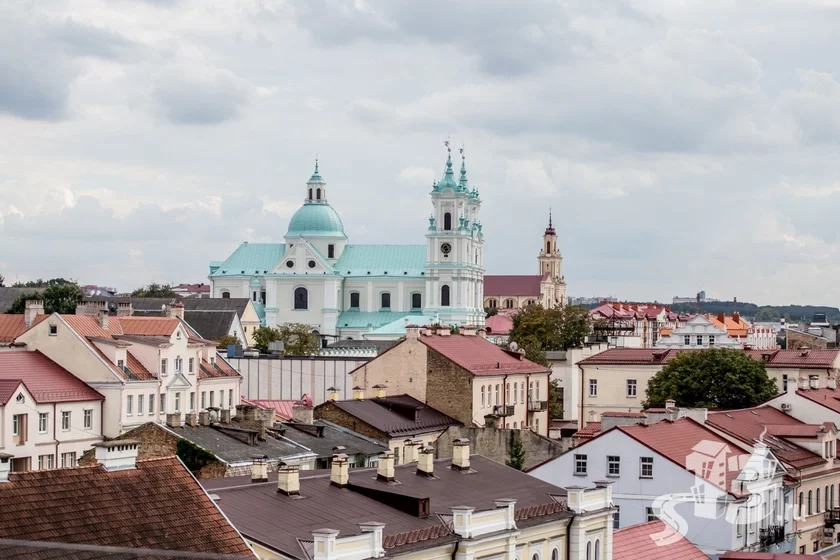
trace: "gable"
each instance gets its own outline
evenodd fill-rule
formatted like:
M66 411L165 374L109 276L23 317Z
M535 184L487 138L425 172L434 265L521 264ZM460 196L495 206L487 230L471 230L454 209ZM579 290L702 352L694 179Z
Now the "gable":
M333 268L320 252L310 243L304 239L300 239L288 248L282 258L268 271L272 274L285 275L333 275Z
M229 276L252 276L265 274L280 262L285 253L285 243L252 243L244 242L221 264L209 275L215 278Z

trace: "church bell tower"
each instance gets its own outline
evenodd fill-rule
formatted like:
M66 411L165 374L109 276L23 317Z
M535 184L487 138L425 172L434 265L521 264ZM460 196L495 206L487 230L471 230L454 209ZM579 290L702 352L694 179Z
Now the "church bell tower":
M546 277L542 283L544 288L543 305L550 307L565 304L566 294L566 285L562 270L562 257L557 247L557 236L553 224L551 209L549 215L549 223L544 233L542 248L538 256L539 274Z

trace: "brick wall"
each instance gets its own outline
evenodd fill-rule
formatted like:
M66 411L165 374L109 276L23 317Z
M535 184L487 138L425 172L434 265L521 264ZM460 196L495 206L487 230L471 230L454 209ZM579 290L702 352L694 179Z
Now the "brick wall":
M431 348L427 348L427 373L426 404L458 420L466 425L473 425L473 375Z
M387 445L390 439L387 434L376 429L368 424L349 414L329 402L327 402L313 409L315 418L326 420L381 442Z
M452 426L435 441L435 458L443 459L452 457L452 441L457 438L464 437L470 440L471 452L503 464L508 460L510 447L514 438L518 435L521 439L525 453L524 469L530 468L544 461L557 457L567 451L570 447L569 442L563 442L545 437L528 430L498 429L474 427L466 427Z
M802 347L807 347L813 349L827 349L829 340L811 335L807 333L795 331L791 329L786 329L786 349L798 349Z
M427 359L426 347L416 339L406 339L353 372L352 377L352 386L358 386L364 389L366 399L374 396L373 387L378 384L386 385L386 395L407 394L425 403L426 398L426 384ZM350 398L350 394L343 394L341 398Z

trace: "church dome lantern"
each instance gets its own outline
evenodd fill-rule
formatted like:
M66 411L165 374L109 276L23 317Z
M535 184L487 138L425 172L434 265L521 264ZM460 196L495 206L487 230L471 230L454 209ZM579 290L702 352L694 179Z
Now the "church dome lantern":
M343 224L338 214L328 203L326 197L326 183L320 175L318 159L316 159L314 171L306 186L306 198L303 206L295 212L289 223L287 238L298 237L311 238L316 237L327 238L346 239Z

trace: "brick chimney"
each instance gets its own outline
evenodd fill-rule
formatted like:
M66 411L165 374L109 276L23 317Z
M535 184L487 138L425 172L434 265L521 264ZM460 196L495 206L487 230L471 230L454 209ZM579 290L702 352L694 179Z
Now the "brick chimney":
M327 399L331 401L337 401L339 398L339 389L335 387L331 387L327 389Z
M365 395L364 391L361 387L357 386L353 387L353 398L356 400L360 400L364 399Z
M220 411L220 415L219 419L220 423L225 424L231 424L231 410L228 408L221 408Z
M13 455L6 453L0 453L0 484L5 483L9 481L9 475L11 468L11 460L13 457Z
M299 465L288 465L282 464L278 466L278 486L277 491L288 496L299 495L300 491Z
M429 477L430 478L434 476L434 447L430 445L426 445L419 453L418 459L417 474L423 476Z
M416 462L418 459L418 455L420 447L422 444L422 442L418 440L413 440L409 438L404 441L403 452L403 459L402 463L404 464Z
M267 455L255 455L252 457L251 472L251 483L262 482L267 482L268 478L268 470Z
M480 326L477 330L477 335L482 338L486 339L487 337L487 332L486 328Z
M406 325L406 340L417 340L419 337L420 327L416 325Z
M665 400L665 408L668 409L672 409L676 408L676 401L672 398L670 398Z
M172 428L177 428L181 427L181 413L167 413L166 416L166 425Z
M470 466L470 440L466 438L456 438L453 443L453 448L452 469L457 470L469 470Z
M114 440L106 442L94 443L96 460L109 472L113 471L130 470L135 469L139 442L136 440Z
M292 418L293 422L303 424L313 424L314 420L314 410L312 407L299 403L295 403L292 408Z
M384 385L378 384L373 386L374 392L374 396L377 398L385 398L386 396L386 391L387 387Z
M107 331L109 328L109 316L107 310L101 310L98 315L98 319L99 325L103 330Z
M133 316L133 307L131 302L120 302L116 305L118 306L117 312L117 316L120 317Z
M45 313L43 300L27 300L25 303L24 322L26 327L30 327L38 315Z
M172 317L178 318L183 320L184 316L184 305L180 302L178 302L169 308L169 316Z
M387 482L392 482L395 480L394 455L392 451L386 451L379 455L379 461L377 469L377 480Z
M210 426L210 414L208 410L204 410L198 413L198 419L200 426Z
M719 322L723 324L725 321L725 315L723 312L719 312L717 315L717 319Z
M333 454L331 470L331 484L342 488L346 487L349 482L349 464L347 455L343 453Z
M460 331L462 335L467 336L475 336L476 334L477 329L475 326L471 325L464 325L460 327Z
M190 427L194 427L198 426L198 413L194 412L190 412L185 415L185 424Z

